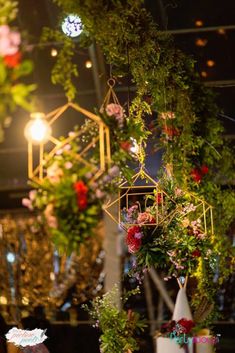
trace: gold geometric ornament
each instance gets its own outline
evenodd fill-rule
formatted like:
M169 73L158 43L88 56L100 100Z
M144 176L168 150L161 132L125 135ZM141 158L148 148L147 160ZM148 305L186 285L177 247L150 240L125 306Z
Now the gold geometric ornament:
M102 121L100 117L90 112L76 104L69 102L68 103L58 108L47 114L44 118L48 123L51 128L56 121L64 116L68 109L73 109L77 113L79 113L87 119L97 128L98 134L92 138L92 140L87 143L82 145L83 130L81 129L73 133L62 141L52 135L48 137L48 141L45 143L40 143L37 147L31 142L33 141L28 140L28 178L39 183L45 178L44 166L56 153L56 152L75 139L79 137L80 138L82 147L76 154L75 158L85 166L89 166L94 176L92 180L96 180L101 174L103 174L110 164L111 160L110 145L110 138L109 129L106 124ZM98 165L94 164L90 159L88 153L92 154L92 150L97 143L99 144L99 161ZM35 158L35 153L37 153L37 158ZM47 152L46 155L43 153Z
M177 218L182 217L182 220L187 217L199 220L200 224L200 228L204 235L210 233L212 236L214 231L213 226L213 218L212 207L206 202L192 193L183 192L189 202L193 207L186 208L182 214L182 204L178 205L174 199L161 187L159 182L157 182L142 169L138 173L133 176L131 183L126 181L120 184L118 188L118 196L114 201L110 201L105 205L103 207L104 211L120 226L126 231L127 231L129 227L137 225L129 222L126 219L123 223L122 216L122 212L124 208L127 212L134 204L138 206L138 212L144 212L155 203L155 216L151 213L155 219L155 223L149 223L141 224L142 227L149 226L156 228L160 226L164 226L168 224L177 216ZM169 201L175 204L173 211L169 212L168 205ZM113 213L113 206L118 205L118 214Z
M118 190L118 197L114 201L110 202L103 206L104 211L119 225L125 230L127 230L131 226L137 225L131 223L125 222L125 225L122 221L122 210L124 207L127 211L134 203L139 205L139 211L141 212L143 208L151 207L154 201L145 196L152 195L150 196L158 195L162 200L161 204L157 204L155 218L155 223L145 223L144 226L152 226L156 227L163 223L165 219L164 213L165 207L165 201L168 196L166 192L162 190L158 182L157 182L142 169L132 177L131 183L126 181L120 184ZM118 217L110 211L113 205L118 205Z
M111 77L111 78L108 79L107 83L108 87L109 87L106 95L100 109L100 113L103 113L105 110L108 104L113 103L119 105L120 105L120 103L116 94L113 89L116 83L115 79Z

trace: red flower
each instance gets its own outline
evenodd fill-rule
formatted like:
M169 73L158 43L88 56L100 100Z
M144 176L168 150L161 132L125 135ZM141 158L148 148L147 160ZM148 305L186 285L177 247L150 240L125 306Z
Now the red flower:
M209 171L209 169L207 165L202 165L201 170L201 174L204 175L208 173Z
M16 53L12 55L8 55L4 56L4 62L7 67L12 68L13 68L19 65L21 60L22 55L21 54L20 52L16 52Z
M161 204L162 202L162 194L161 193L157 193L156 198L156 202L157 204Z
M178 323L178 324L182 326L184 330L184 333L189 334L187 333L191 333L190 332L195 325L193 321L192 320L188 320L184 318L183 318L179 320Z
M80 211L85 210L87 207L88 202L87 199L88 188L87 187L84 183L83 181L76 181L78 182L74 183L74 188L76 192L77 196L77 204Z
M143 235L141 231L141 228L137 226L129 227L126 238L126 243L128 246L128 251L131 253L135 253L140 250L141 244L141 239Z
M122 141L120 144L121 148L126 151L129 151L131 146L131 143L128 141Z
M191 172L190 174L195 182L198 183L201 181L202 177L202 175L199 169L198 168L194 168Z
M197 249L193 251L192 254L193 257L200 257L201 255L201 254L200 250Z
M169 127L165 126L163 129L163 130L167 136L172 137L177 136L179 135L179 131L175 128L173 127Z

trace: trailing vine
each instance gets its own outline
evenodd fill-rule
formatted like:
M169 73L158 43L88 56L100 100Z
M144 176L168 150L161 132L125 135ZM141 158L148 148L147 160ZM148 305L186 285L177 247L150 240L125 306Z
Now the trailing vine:
M219 285L233 268L231 244L225 234L234 219L235 194L231 182L234 177L233 151L223 137L223 127L218 117L219 109L216 104L213 92L202 85L194 67L194 60L175 48L172 39L166 33L160 32L144 6L142 0L130 0L126 1L116 0L98 0L94 3L90 0L54 0L64 13L75 13L79 15L85 28L80 38L80 45L86 46L95 40L100 46L108 63L112 64L115 75L122 76L127 74L127 66L129 66L133 81L136 86L136 97L131 104L129 118L142 123L142 127L146 129L143 118L151 107L152 112L157 112L152 133L156 141L156 148L163 148L163 164L171 166L176 181L188 189L197 193L205 198L214 208L215 228L214 245L221 255L218 263ZM205 270L198 268L196 275L199 280L199 293L205 291L209 297L215 290L215 285L211 280L216 269L209 267L207 271L207 276L202 276ZM52 76L55 82L63 82L64 74L68 75L63 70L63 61L59 55L59 63L55 64L62 69ZM71 76L66 82L65 92L68 87L75 92ZM67 60L72 62L72 56L70 52ZM223 186L224 179L227 189ZM147 136L141 143L146 142ZM64 40L65 45L69 39ZM149 97L147 103L145 97Z

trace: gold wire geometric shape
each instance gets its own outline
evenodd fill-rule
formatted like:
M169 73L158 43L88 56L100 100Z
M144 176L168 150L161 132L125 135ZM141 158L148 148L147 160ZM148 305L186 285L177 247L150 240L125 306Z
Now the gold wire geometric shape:
M107 83L108 87L109 87L106 95L102 104L100 108L100 113L103 113L108 104L113 103L119 105L120 105L118 98L116 94L113 89L116 83L115 79L111 77L111 78L108 79Z
M104 173L106 169L111 163L110 140L109 128L101 119L100 117L90 112L76 104L70 102L54 110L46 115L45 118L51 127L57 119L61 118L64 113L70 108L90 119L98 128L98 135L91 140L82 150L77 153L75 158L84 165L90 167L90 169L94 174L93 180L95 180ZM44 171L44 164L50 160L56 153L60 149L73 140L82 135L83 131L81 130L76 132L62 141L50 135L49 141L45 144L41 143L39 146L38 165L34 166L34 154L35 148L32 142L28 140L28 178L39 183L45 178ZM93 146L97 143L99 143L99 164L98 166L93 163L86 157L88 152L92 150ZM48 152L46 156L44 155L45 147L49 142L53 144L53 148Z
M159 198L160 202L155 202L156 207L155 212L155 223L145 223L140 226L152 226L156 228L160 226L169 224L175 216L179 217L182 212L182 205L178 205L174 199L165 191L161 187L159 182L157 182L142 169L138 173L133 176L131 183L126 181L120 184L118 190L118 196L114 201L110 201L105 205L103 207L104 211L120 226L126 231L127 231L129 227L136 225L136 223L122 222L122 211L124 207L127 211L135 204L139 204L139 211L142 212L141 207L145 210L153 205L154 201L148 198L148 195L155 195L156 198ZM195 220L196 219L201 221L200 229L206 234L214 234L213 223L213 215L212 207L205 201L193 194L186 192L187 196L190 200L190 202L195 206L193 210L186 210L182 216L184 218L193 215ZM168 207L168 201L173 202L176 206L173 211L169 212ZM112 213L112 208L114 205L118 205L118 214Z

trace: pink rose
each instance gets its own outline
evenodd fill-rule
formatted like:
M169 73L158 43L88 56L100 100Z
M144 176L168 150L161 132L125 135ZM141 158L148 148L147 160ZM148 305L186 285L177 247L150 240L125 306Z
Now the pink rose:
M137 220L137 223L140 224L151 224L155 223L155 218L148 212L142 212L144 213L139 213Z
M115 117L120 127L122 127L123 126L124 114L123 108L118 104L112 103L110 104L108 104L106 108L106 112L108 116L112 116Z

